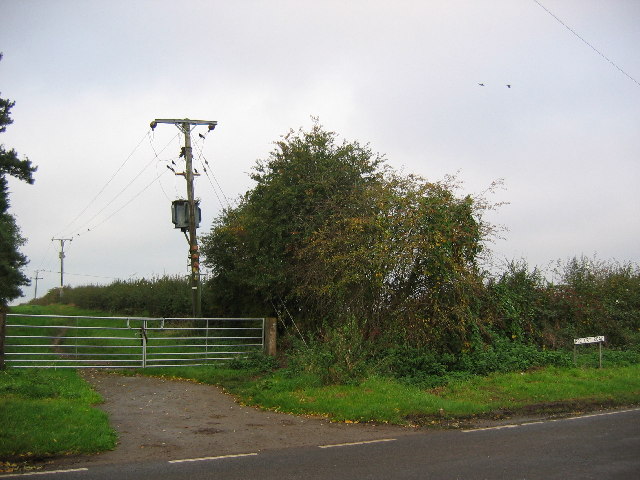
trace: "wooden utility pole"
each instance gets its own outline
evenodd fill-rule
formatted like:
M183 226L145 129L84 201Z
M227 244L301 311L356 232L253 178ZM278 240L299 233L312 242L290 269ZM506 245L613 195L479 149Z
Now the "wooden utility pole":
M42 277L39 277L39 270L36 270L35 272L35 276L34 281L35 279L34 299L38 298L37 297L37 292L38 280L42 279Z
M72 238L52 238L52 241L60 241L60 251L59 255L60 261L60 285L59 296L61 302L63 298L64 276L64 260L65 256L64 251L64 243L67 241L72 241Z
M159 123L166 124L174 124L184 135L184 154L186 163L185 172L175 174L184 176L187 184L187 197L189 217L188 235L189 249L189 257L191 270L190 275L190 284L192 292L192 298L193 314L196 318L202 316L201 303L201 289L200 280L199 257L196 229L196 205L194 189L194 176L192 162L191 131L196 125L204 125L208 126L209 131L215 129L217 121L196 120L184 119L156 119L149 124L153 130Z

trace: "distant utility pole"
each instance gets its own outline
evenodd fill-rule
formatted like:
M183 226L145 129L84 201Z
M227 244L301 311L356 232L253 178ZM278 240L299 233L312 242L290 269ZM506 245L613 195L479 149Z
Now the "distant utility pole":
M185 172L175 174L184 176L187 184L188 220L189 224L188 229L189 255L191 271L190 278L190 284L192 292L192 299L193 313L194 317L202 317L201 302L201 292L199 262L199 255L196 230L196 204L194 192L194 176L192 162L191 131L195 126L202 125L208 126L209 131L214 130L218 122L216 121L181 119L156 119L149 124L153 130L159 124L174 124L184 135L184 154L186 163Z
M37 297L37 292L38 280L43 278L41 277L39 277L39 270L35 270L35 279L34 277L35 282L34 299L38 298Z
M64 251L64 243L67 241L72 241L74 238L52 238L52 241L60 241L60 251L59 255L60 261L60 284L59 297L61 301L63 297L64 277L64 260L65 256Z

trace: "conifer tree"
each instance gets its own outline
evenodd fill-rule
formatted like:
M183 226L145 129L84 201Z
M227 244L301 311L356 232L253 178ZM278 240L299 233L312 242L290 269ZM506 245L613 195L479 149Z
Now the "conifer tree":
M33 175L36 169L27 158L20 159L15 149L6 149L4 145L0 143L0 369L4 367L4 343L7 305L9 301L21 296L22 292L20 287L29 284L29 280L21 270L27 263L27 259L18 249L26 242L22 236L13 216L9 212L9 206L8 175L31 184L34 182ZM0 133L4 133L7 126L13 123L10 112L15 103L8 99L0 98Z

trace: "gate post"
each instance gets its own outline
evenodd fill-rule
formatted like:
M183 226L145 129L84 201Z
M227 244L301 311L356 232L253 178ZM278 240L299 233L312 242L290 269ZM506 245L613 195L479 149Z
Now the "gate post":
M269 356L275 357L277 351L276 346L277 328L276 318L270 317L265 318L264 331L264 353Z
M7 310L5 305L0 305L0 370L4 370L6 368L5 363L5 340L6 334Z

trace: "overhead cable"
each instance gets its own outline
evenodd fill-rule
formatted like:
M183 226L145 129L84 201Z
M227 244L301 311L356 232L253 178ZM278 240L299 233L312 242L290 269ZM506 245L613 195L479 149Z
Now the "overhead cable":
M225 207L213 183L215 181L217 188L224 199L224 203L226 203L226 207L230 209L230 203L223 190L215 175L211 171L211 177L209 174L210 166L208 161L204 155L203 151L198 144L198 141L194 145L198 153L197 159L200 163L204 172L207 177L212 188L220 204L223 208Z
M542 8L562 25L567 29L574 35L598 54L623 74L639 86L640 86L640 82L630 75L614 62L580 35L576 31L570 27L558 17L547 8L543 5L537 0L532 0Z
M62 232L66 231L72 225L85 213L96 200L105 190L112 181L138 149L144 140L148 137L151 130L148 130L143 136L131 152L125 159L124 161L116 170L98 192L71 222L65 226L62 230Z
M66 271L64 273L65 275L74 276L90 277L95 278L114 279L118 278L116 277L97 275L88 274L70 273ZM38 270L38 272L43 272L47 273L60 274L60 271L44 270Z
M165 170L159 174L141 190L137 194L132 197L124 204L105 218L100 222L91 228L87 228L86 232L91 231L100 226L106 222L118 213L132 202L148 189L152 185L157 181L164 175L168 172ZM80 236L82 234L77 232L76 236Z
M72 236L79 236L81 231L95 219L99 215L110 206L134 183L157 159L159 154L163 152L180 134L176 134L158 153L154 151L155 155L133 178L130 182L115 195L112 199L90 218L80 227L75 230L76 233ZM151 183L155 182L162 174L159 174ZM149 186L148 184L143 191ZM99 223L101 224L105 222L104 221ZM113 214L108 217L111 218ZM127 202L127 205L131 202ZM121 209L116 210L120 211Z

